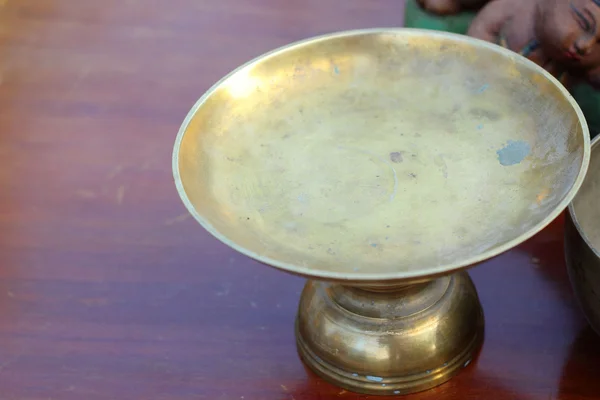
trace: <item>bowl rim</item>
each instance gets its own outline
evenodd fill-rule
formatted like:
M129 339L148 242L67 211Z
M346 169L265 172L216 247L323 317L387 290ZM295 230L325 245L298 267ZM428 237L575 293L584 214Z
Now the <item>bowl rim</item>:
M198 223L215 238L234 250L250 258L267 265L292 274L322 280L368 283L411 281L454 273L479 264L497 256L521 244L541 231L559 216L569 205L583 183L589 165L591 149L587 122L579 105L570 93L555 77L532 61L510 50L489 42L464 35L447 32L416 28L396 27L388 28L377 28L346 30L316 36L293 42L262 54L234 69L211 86L196 102L189 111L179 129L174 145L172 160L173 177L177 191L185 207ZM522 234L500 245L473 256L450 263L419 268L412 271L375 273L356 271L340 272L316 269L285 262L258 254L252 250L239 245L218 230L196 210L186 194L179 170L179 150L188 127L198 110L223 83L242 70L283 53L312 44L333 39L374 34L400 34L406 36L425 36L449 39L458 42L469 43L482 48L486 48L536 71L556 87L573 108L579 120L583 137L583 155L577 176L569 190L557 206L542 220Z
M575 208L574 202L572 200L568 206L568 210L570 218L578 233L586 244L599 259L600 257L600 249L593 245L585 231L578 220L577 215ZM591 156L593 153L595 148L600 146L600 133L591 141Z

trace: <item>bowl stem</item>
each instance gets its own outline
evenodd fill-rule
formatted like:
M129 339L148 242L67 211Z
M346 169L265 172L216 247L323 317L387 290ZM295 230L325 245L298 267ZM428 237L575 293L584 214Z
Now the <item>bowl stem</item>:
M445 382L469 364L478 351L483 340L483 313L475 287L466 271L418 284L388 287L366 288L350 287L326 282L308 281L301 296L296 325L296 334L299 353L310 368L325 379L343 388L360 393L385 395L413 393L431 388Z

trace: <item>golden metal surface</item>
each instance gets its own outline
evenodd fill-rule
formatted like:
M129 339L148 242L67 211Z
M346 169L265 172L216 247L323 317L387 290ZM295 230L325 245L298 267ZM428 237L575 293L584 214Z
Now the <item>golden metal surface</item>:
M267 54L233 72L206 93L192 109L178 135L173 162L178 190L190 212L210 233L239 251L264 263L301 275L359 283L409 279L446 273L481 261L509 249L539 231L566 207L583 178L589 155L588 129L577 105L562 86L541 68L510 51L467 37L438 32L400 29L346 32L301 42Z
M600 335L600 135L594 139L592 146L590 167L580 190L570 205L565 224L565 253L570 280L577 298L590 324L596 332Z
M570 95L552 76L525 58L497 46L460 35L411 29L379 29L337 33L296 43L268 53L234 71L210 89L191 110L178 133L173 158L174 178L180 195L189 211L208 231L235 250L271 266L312 279L302 293L297 322L298 349L308 365L328 380L355 391L380 394L408 393L429 388L450 378L474 356L482 337L482 313L477 294L466 273L457 272L514 247L546 226L566 207L583 181L590 157L589 131L579 108Z
M349 390L370 394L390 395L410 393L427 389L445 382L469 364L481 345L483 338L483 314L475 288L466 272L460 272L425 283L407 287L399 291L373 293L361 289L314 281L309 281L302 294L296 326L296 332L299 352L305 362L322 377Z

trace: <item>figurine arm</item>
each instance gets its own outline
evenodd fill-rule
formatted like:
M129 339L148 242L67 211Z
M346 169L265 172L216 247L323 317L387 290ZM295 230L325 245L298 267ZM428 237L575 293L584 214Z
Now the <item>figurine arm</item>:
M495 43L497 41L501 28L509 18L511 18L514 8L510 3L510 1L496 0L489 3L476 15L471 24L467 33L469 36Z

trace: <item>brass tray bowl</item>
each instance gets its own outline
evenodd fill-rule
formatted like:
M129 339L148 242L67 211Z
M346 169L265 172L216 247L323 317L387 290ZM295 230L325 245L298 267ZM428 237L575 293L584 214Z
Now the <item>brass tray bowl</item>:
M591 159L589 171L579 191L569 207L565 223L565 253L570 280L577 298L584 313L593 329L600 335L600 136L596 136L591 145Z
M581 111L567 91L546 71L516 54L485 42L455 34L411 29L376 29L336 33L299 42L265 54L230 73L207 92L192 109L180 129L175 145L173 167L178 192L187 208L206 230L234 249L265 264L309 278L300 301L296 330L300 356L320 375L344 388L363 393L400 394L423 390L446 381L471 361L482 340L483 316L475 288L464 270L514 247L545 227L568 205L583 180L589 160L589 133Z

